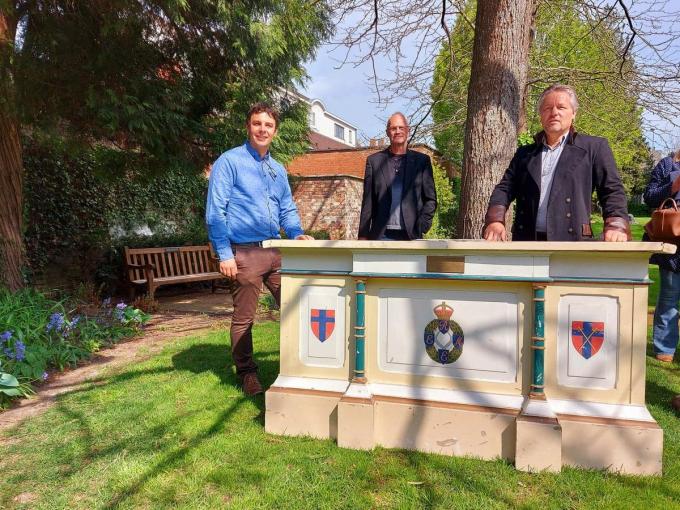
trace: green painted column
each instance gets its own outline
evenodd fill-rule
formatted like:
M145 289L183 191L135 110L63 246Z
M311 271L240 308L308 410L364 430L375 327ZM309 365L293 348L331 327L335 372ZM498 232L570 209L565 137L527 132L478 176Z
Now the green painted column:
M533 356L533 375L530 393L530 397L545 399L544 388L544 362L545 340L544 336L545 316L545 286L541 285L534 285L533 290L533 312L534 324L531 347Z
M366 383L365 370L365 304L366 284L364 280L357 280L355 293L356 297L355 337L355 368L353 382Z

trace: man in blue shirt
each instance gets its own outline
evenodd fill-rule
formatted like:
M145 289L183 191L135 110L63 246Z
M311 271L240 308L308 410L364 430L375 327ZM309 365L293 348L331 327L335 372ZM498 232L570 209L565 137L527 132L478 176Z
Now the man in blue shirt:
M248 112L246 125L248 140L245 144L223 153L213 165L210 177L206 209L206 220L209 237L220 261L220 272L234 281L233 301L234 307L231 329L232 356L245 393L252 396L263 392L257 376L257 366L253 359L252 327L262 284L266 285L279 305L281 256L277 249L262 247L262 241L279 238L282 228L289 239L312 240L310 236L304 235L288 182L285 168L271 157L269 148L278 128L278 114L268 105L258 102Z

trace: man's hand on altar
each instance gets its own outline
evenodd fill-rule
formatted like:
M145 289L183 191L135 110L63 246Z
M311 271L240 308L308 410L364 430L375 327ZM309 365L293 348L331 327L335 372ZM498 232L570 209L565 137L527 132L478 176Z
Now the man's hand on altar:
M311 236L302 234L295 237L295 240L313 240L315 239Z
M507 241L507 235L505 227L502 222L493 222L488 225L485 229L483 235L484 239L488 241Z

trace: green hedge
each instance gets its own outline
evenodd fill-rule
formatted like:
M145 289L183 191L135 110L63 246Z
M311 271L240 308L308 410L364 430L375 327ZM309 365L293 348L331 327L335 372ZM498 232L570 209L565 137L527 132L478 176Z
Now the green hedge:
M27 278L32 284L46 275L49 285L55 277L63 276L76 282L96 279L114 292L121 275L120 265L122 246L160 246L205 243L204 212L207 181L202 172L195 169L168 168L161 176L141 166L142 161L123 160L112 148L78 152L68 147L26 139L24 143L25 195ZM149 236L135 234L134 230L147 225L155 235ZM124 236L111 235L116 230L126 232Z

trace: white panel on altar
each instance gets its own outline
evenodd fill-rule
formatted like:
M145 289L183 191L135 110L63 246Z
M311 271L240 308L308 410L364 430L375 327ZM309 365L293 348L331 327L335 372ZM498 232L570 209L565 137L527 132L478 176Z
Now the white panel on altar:
M557 353L558 383L562 386L599 389L612 389L616 386L617 366L619 309L618 300L614 297L586 295L564 295L560 300L558 311L558 346Z
M503 292L480 292L400 289L381 289L379 293L379 318L378 339L380 368L385 371L411 374L439 376L476 380L511 382L517 379L518 339L518 294Z
M465 258L465 274L489 276L508 276L531 277L547 277L549 273L549 257L545 256L510 256L488 255L467 255Z
M333 367L338 368L343 366L345 361L346 328L345 317L345 291L343 287L314 285L315 286L302 286L300 292L300 359L303 364L309 366Z

